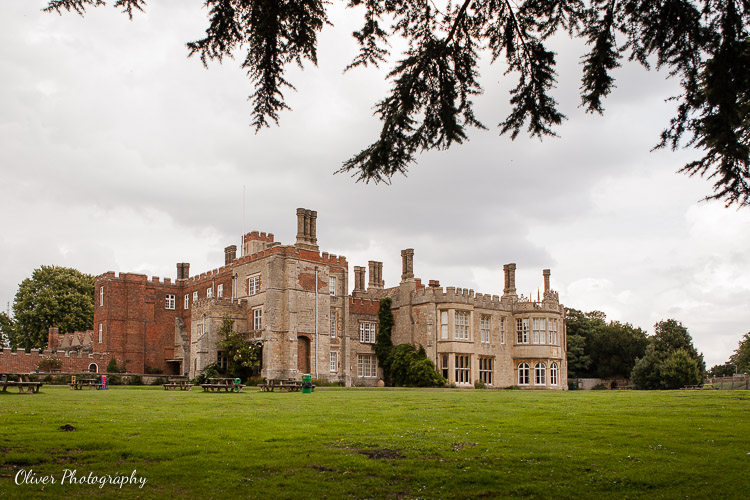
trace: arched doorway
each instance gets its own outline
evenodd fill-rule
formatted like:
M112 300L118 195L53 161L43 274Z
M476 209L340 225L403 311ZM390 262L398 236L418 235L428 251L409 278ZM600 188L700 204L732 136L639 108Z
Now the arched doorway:
M310 356L311 352L310 343L310 339L301 335L298 339L298 368L299 372L305 374L310 372Z
M98 373L98 367L96 363L91 363L88 368L89 373Z

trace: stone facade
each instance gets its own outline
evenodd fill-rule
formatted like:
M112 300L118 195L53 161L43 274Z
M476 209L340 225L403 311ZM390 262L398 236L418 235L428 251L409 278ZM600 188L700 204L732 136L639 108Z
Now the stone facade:
M393 342L420 345L448 380L460 387L471 387L479 380L492 387L519 386L532 389L567 389L564 309L559 303L557 293L550 289L549 270L544 270L544 297L535 302L515 294L515 263L504 266L505 288L501 297L453 287L442 288L436 280L425 286L414 274L414 249L402 250L402 277L398 286L386 288L382 276L382 262L370 261L367 266L354 266L354 290L350 293L347 258L319 252L316 230L317 211L297 209L297 237L294 245L281 245L271 233L253 232L243 235L239 257L235 245L225 248L225 266L191 277L188 263L178 263L176 281L130 273L105 273L96 278L93 332L89 332L93 353L125 363L129 372L144 373L160 370L167 374L186 374L193 378L210 363L222 363L218 332L225 316L234 320L234 329L245 334L247 341L263 344L262 376L269 378L300 378L303 373L352 386L375 386L383 376L373 353L380 298L391 297L394 317Z

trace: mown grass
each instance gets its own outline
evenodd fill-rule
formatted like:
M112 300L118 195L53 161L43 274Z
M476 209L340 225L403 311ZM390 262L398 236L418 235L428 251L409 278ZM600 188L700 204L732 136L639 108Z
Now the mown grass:
M312 394L168 392L158 387L114 387L108 391L71 391L66 387L45 386L38 395L0 394L0 498L304 498L470 498L474 497L603 498L747 498L750 494L750 397L746 391L676 391L672 392L592 391L557 392L322 388ZM64 470L76 470L78 476L130 475L134 470L148 481L143 488L58 484ZM15 485L14 478L20 469L57 478L55 485ZM58 429L67 423L77 428L70 433Z

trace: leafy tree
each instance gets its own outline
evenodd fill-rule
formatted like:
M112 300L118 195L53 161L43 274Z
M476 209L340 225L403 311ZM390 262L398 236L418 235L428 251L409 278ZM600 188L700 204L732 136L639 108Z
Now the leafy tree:
M94 278L75 269L52 266L42 266L32 272L32 276L24 280L19 286L13 305L15 324L14 329L15 347L32 348L32 347L43 348L47 345L49 327L58 327L61 334L90 329L93 323L94 302Z
M719 365L715 365L708 370L708 375L711 377L726 377L731 376L735 374L737 369L735 365L729 362Z
M378 332L376 336L375 351L379 365L383 368L384 376L384 382L390 386L391 376L390 357L393 346L391 332L394 322L391 306L392 301L390 297L380 299L378 317L379 323Z
M428 0L348 0L347 5L364 9L363 27L353 34L361 49L348 68L387 63L392 39L405 39L405 50L388 74L392 89L374 108L383 124L377 140L343 164L341 171L351 173L360 180L388 182L395 173L405 173L420 151L446 148L467 139L467 127L486 128L474 114L473 97L482 92L478 70L480 54L487 53L493 62L503 58L508 73L517 77L517 84L510 92L511 113L498 124L501 133L515 138L524 128L532 136L555 135L554 128L566 119L551 94L556 82L555 55L548 47L548 39L559 32L585 40L589 48L582 58L581 102L586 112L603 113L603 101L615 87L612 73L626 56L648 69L653 63L681 81L682 93L673 97L678 111L662 133L657 147L695 146L704 156L685 165L681 171L714 179L713 198L740 205L750 205L750 71L749 3L745 0L590 0L524 0L517 2L490 0L465 0L453 3ZM241 63L252 82L252 123L256 131L278 121L281 110L288 109L282 90L294 88L284 75L289 64L317 63L317 34L329 23L324 0L206 0L209 19L205 37L187 44L189 56L197 55L204 65L232 56L240 48L247 52ZM105 5L104 0L50 0L45 11L73 10L83 15L86 7ZM116 0L113 4L131 16L146 5L146 0Z
M736 365L736 373L746 373L750 372L750 332L747 332L742 338L739 343L738 347L730 357L730 362Z
M227 374L233 377L241 377L243 380L260 369L262 361L262 346L258 344L248 342L244 333L233 331L234 321L229 318L225 317L218 335L224 339L219 341L218 340L217 345L226 350L228 358Z
M0 312L0 348L4 348L12 346L10 344L16 345L15 338L14 321L4 312Z
M655 335L649 338L649 344L643 357L637 360L630 377L638 389L672 389L700 383L705 374L705 365L702 354L699 354L693 345L691 336L681 322L671 319L655 323ZM674 385L681 382L680 386Z
M589 350L593 368L597 377L604 378L618 377L629 378L635 363L635 359L644 356L648 341L646 332L627 323L611 322L607 325L601 326L591 336Z
M661 370L663 357L655 350L653 343L649 343L645 353L642 358L637 359L630 377L632 382L637 389L657 389L661 388L662 375Z
M674 351L662 362L661 369L662 387L665 389L678 389L685 386L698 385L702 380L701 371L697 361L687 349L681 348Z
M437 387L445 385L446 381L436 370L432 361L428 359L422 346L418 349L410 344L401 344L392 348L389 359L391 381L394 386Z
M582 377L586 374L591 363L591 357L585 354L585 350L586 338L580 335L567 335L567 351L568 373L568 379L571 380Z
M578 335L583 337L588 340L593 337L598 330L606 325L606 314L600 311L583 312L575 309L566 308L566 327L568 335Z

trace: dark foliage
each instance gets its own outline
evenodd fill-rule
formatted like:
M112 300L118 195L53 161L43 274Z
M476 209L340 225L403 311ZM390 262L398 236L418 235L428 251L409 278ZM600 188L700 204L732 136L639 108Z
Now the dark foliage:
M393 346L391 332L394 321L391 309L391 298L387 297L380 300L378 316L378 332L376 336L375 351L378 361L379 366L383 369L384 375L384 382L390 386L390 356Z
M676 389L689 385L698 385L702 380L706 373L703 357L693 346L692 339L687 329L678 321L669 319L656 323L655 328L655 335L649 338L649 344L643 357L637 360L631 374L631 378L637 389Z
M245 380L252 375L257 374L260 369L262 361L262 348L261 344L247 342L245 333L239 332L233 330L234 321L225 317L223 320L222 326L218 333L221 339L216 345L225 350L227 357L227 365L226 374L232 377L239 378Z
M9 333L10 340L12 347L35 348L43 348L47 344L49 327L58 327L61 333L70 333L76 331L84 331L90 328L93 323L94 301L94 278L75 269L55 266L43 266L33 271L32 276L22 281L15 296L13 307L14 317Z
M439 387L445 385L446 381L436 370L433 362L427 358L422 348L418 349L410 344L401 344L392 348L389 360L391 381L393 386L434 387Z
M514 139L524 128L532 136L554 135L554 128L565 118L551 94L556 82L555 55L547 46L549 36L561 31L586 40L590 50L582 57L581 103L588 112L603 113L603 99L613 91L613 71L625 57L647 67L664 68L681 83L681 95L672 96L678 111L662 134L657 147L695 146L704 156L683 166L683 173L706 176L714 180L714 191L708 198L742 206L750 204L750 153L748 145L750 117L750 42L748 31L750 4L747 0L520 0L469 0L441 3L430 0L348 0L348 5L365 11L362 28L352 33L361 49L348 68L386 63L390 59L389 41L396 37L406 41L406 49L387 75L393 84L388 95L375 106L383 125L376 141L342 165L341 170L363 181L388 182L395 173L405 173L420 151L448 148L467 139L467 127L484 128L474 113L472 97L482 92L477 69L480 53L487 52L493 60L502 59L509 73L519 79L510 93L511 111L498 127ZM282 90L294 88L284 75L289 64L317 63L317 33L329 22L323 0L205 0L209 18L205 38L188 43L189 55L198 55L203 63L232 56L235 51L245 50L241 65L254 85L252 123L256 130L278 121L281 110L288 109ZM83 15L85 8L106 5L103 0L49 0L47 11L73 10ZM143 10L146 0L116 0L113 5L132 17L134 10Z

